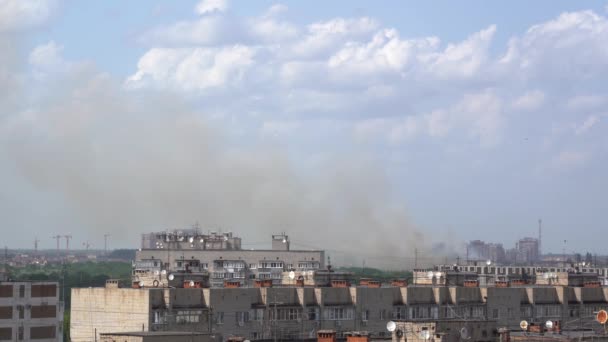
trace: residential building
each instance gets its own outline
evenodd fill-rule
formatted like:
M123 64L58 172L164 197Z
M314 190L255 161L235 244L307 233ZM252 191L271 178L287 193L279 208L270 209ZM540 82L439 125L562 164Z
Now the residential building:
M594 319L595 313L608 307L608 287L599 286L597 279L585 274L581 277L572 272L565 281L558 278L555 284L535 285L515 279L511 281L498 280L493 285L479 286L479 281L463 280L463 286L448 284L408 285L402 282L397 286L366 280L357 286L338 276L325 286L305 286L290 281L298 278L298 274L288 278L290 282L277 287L270 281L257 279L254 287L242 287L238 281L226 283L231 287L217 288L172 288L166 287L118 288L116 283L109 282L106 288L92 288L72 289L72 318L71 333L72 341L92 341L101 334L140 331L192 331L219 334L226 338L236 335L250 340L277 339L292 340L314 338L320 330L334 330L340 339L346 332L366 331L375 338L390 337L385 325L391 320L401 320L425 323L433 321L493 321L497 329L518 330L522 319L533 325L540 325L549 320L559 323L564 331L581 327L601 327ZM533 283L539 277L544 278L544 272L531 278ZM472 334L482 327L475 326Z
M241 239L230 233L224 233L212 232L204 235L196 229L145 234L142 238L142 248L137 252L133 273L133 281L143 280L144 283L156 280L162 286L167 276L171 274L187 273L208 274L209 282L212 287L222 287L225 280L233 280L238 281L243 285L251 285L255 279L272 279L275 284L280 284L283 272L291 270L300 271L313 271L325 268L324 251L318 250L294 250L290 248L289 237L284 234L272 235L272 249L241 249Z
M43 342L62 341L63 337L63 304L59 299L58 282L22 282L0 281L0 341L26 341L35 340Z

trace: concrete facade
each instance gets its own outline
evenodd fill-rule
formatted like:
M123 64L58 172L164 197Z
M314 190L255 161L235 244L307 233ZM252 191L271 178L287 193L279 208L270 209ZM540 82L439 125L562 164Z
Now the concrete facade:
M171 332L130 332L110 334L101 334L99 341L102 342L163 342L167 341L174 342L209 342L222 341L221 336L216 334L212 335L207 333L193 332L183 332L175 331Z
M389 337L385 324L391 320L428 321L433 320L494 320L498 328L519 329L520 320L526 320L532 324L542 324L548 320L564 322L563 329L595 326L594 312L608 308L608 288L553 286L491 287L432 286L376 287L353 286L347 287L286 287L273 287L208 288L202 289L167 288L122 289L116 288L72 289L72 341L90 341L96 332L113 333L129 331L198 331L221 335L225 338L240 336L253 340L314 338L319 330L335 330L340 338L347 331L367 331L376 338Z
M4 282L0 283L0 341L25 341L34 340L43 342L62 341L63 335L63 305L59 300L59 287L57 282Z
M178 250L156 249L143 249L136 254L136 263L145 262L151 265L156 261L158 265L149 267L147 271L158 276L161 283L164 270L167 275L176 272L186 272L186 266L193 262L200 265L200 269L190 268L189 270L196 272L208 271L211 286L218 287L223 285L224 280L238 280L244 285L251 284L254 279L272 279L276 284L280 284L283 272L292 269L298 271L316 270L325 268L325 251L281 250ZM134 281L137 281L138 271L137 265L134 270Z

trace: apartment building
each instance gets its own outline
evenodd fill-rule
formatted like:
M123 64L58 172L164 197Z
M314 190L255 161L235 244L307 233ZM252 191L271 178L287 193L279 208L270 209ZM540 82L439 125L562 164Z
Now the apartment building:
M91 341L95 335L135 331L197 331L223 335L224 339L237 336L253 340L314 338L319 330L334 330L339 338L348 331L366 331L376 338L390 337L385 325L392 320L407 320L412 322L471 320L496 322L496 327L517 331L522 320L538 325L550 320L560 322L563 329L600 327L594 319L596 311L608 308L608 288L599 286L597 282L587 281L581 284L578 280L559 285L533 285L514 282L481 287L471 282L462 286L442 285L407 285L402 282L396 286L368 281L358 285L352 285L342 279L335 279L325 286L303 286L297 282L292 285L273 286L271 281L257 280L254 287L242 287L239 282L226 282L232 287L218 288L119 288L113 283L104 288L72 289L72 318L71 335L73 341Z
M145 234L142 238L142 247L136 254L133 272L133 281L143 281L145 285L155 281L161 286L166 283L166 276L184 273L209 274L209 282L212 287L222 287L225 280L239 281L243 285L252 285L256 279L272 279L275 284L280 284L283 272L291 270L300 271L312 271L325 268L324 251L316 250L294 250L290 248L289 236L285 234L272 235L271 244L271 249L241 249L241 238L234 236L231 232L225 233L211 232L204 235L195 229Z
M0 341L27 341L34 340L43 342L48 341L61 341L63 337L63 304L59 301L58 282L22 282L0 281Z

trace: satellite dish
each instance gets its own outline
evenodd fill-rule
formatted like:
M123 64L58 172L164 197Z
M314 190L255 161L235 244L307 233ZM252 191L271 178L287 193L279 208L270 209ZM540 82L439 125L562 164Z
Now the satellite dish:
M189 239L188 239L190 243L193 243L194 241L194 237L189 237Z
M420 333L420 338L424 340L429 340L431 336L430 331L428 330L422 330Z
M194 281L190 281L189 283L190 287L194 287L195 283Z
M309 276L313 276L314 274L315 273L311 270L309 270L308 273Z
M200 243L204 243L204 239L202 237L200 240Z
M290 271L289 273L289 277L291 280L295 279L295 275L296 276L294 271Z
M144 282L143 281L139 281L138 285L141 287L144 287Z
M522 320L519 325L522 330L527 330L529 324L528 323L526 320Z
M162 270L161 273L162 275L166 275L167 271L166 270Z
M468 330L466 327L462 327L460 330L460 335L462 339L468 339L470 338Z
M435 275L436 278L440 278L441 276L441 272L436 272Z
M184 239L184 237L183 236L179 236L178 240L181 241L185 240Z
M158 270L155 270L154 273L157 277L160 273Z
M287 243L287 242L286 238L283 238L282 243Z
M487 260L486 263L489 267L492 263L492 261L491 260Z
M226 236L224 236L224 241L227 241L228 239L228 237Z
M550 275L549 273L546 273L542 276L546 279L549 279Z
M548 329L552 329L554 325L552 321L549 320L545 322L545 327Z
M429 278L433 278L434 274L434 272L430 271L427 273L427 277Z
M173 274L169 274L168 276L168 280L172 281L173 279L174 281L175 276Z
M596 318L596 319L601 325L606 324L606 323L608 320L608 312L605 310L601 310L597 313Z
M395 322L393 321L389 321L386 325L386 329L390 332L391 332L395 331L397 326Z

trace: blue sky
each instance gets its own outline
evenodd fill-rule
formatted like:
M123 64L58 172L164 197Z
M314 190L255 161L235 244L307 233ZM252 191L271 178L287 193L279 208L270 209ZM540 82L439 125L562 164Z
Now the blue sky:
M443 241L450 251L461 252L462 240L481 239L513 246L517 238L536 235L537 219L543 218L545 251L579 250L605 254L601 237L605 226L608 139L606 135L606 77L608 73L608 23L605 1L428 2L308 1L115 1L0 1L0 41L5 48L0 56L0 89L12 89L0 101L1 146L3 226L27 232L10 238L7 243L28 247L36 234L42 236L42 246L53 247L52 234L70 231L78 240L100 244L106 231L118 236L116 246L135 246L140 232L183 226L198 220L205 226L223 226L253 241L262 241L257 235L286 230L297 240L328 248L327 241L350 236L344 244L357 245L363 239L374 255L389 247L406 257L416 243L429 248Z

